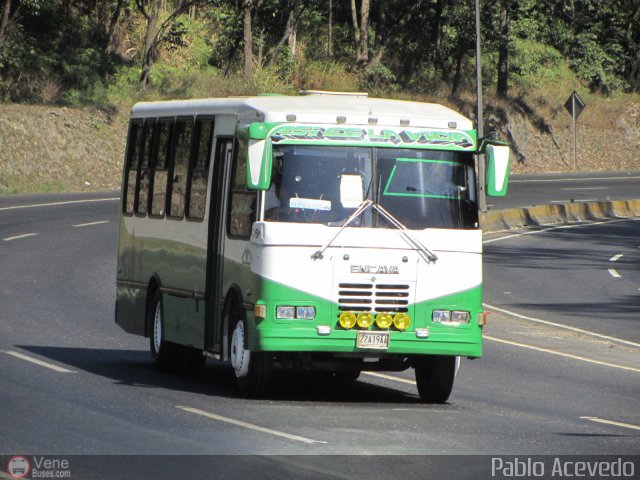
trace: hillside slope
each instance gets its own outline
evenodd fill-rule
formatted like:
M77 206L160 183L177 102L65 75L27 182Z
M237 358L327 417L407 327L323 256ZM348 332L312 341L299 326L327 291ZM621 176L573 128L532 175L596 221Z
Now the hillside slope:
M119 188L127 122L126 115L107 116L104 112L57 107L8 104L0 104L0 193L66 191L106 190Z
M0 193L63 191L87 191L119 189L127 125L127 112L109 115L97 110L11 104L0 104ZM541 102L534 108L522 100L517 99L510 102L494 102L486 108L486 131L498 130L503 138L509 138L514 152L512 166L512 173L536 173L570 171L574 169L573 160L571 118L561 105L551 108ZM577 170L584 171L640 169L640 96L613 99L599 99L588 105L578 122ZM462 110L468 116L473 116L473 104L468 102L451 106Z

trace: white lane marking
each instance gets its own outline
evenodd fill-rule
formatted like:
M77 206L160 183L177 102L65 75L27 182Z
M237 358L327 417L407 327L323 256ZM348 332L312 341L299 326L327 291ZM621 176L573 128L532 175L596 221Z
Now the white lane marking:
M12 356L43 367L56 371L60 373L75 373L74 371L55 365L51 363L40 360L18 352L12 351L4 351L4 353Z
M571 188L562 188L559 190L563 191L567 191L586 190L604 190L610 187L573 187Z
M600 417L581 416L580 418L594 422L617 426L630 429L636 430L640 430L640 426L638 425L630 424L611 420L599 418Z
M607 221L595 222L583 224L565 225L551 226L547 227L545 226L540 230L526 231L495 238L486 240L483 240L483 244L493 243L498 241L521 237L521 236L532 235L540 234L555 230L576 228L584 226L588 226L599 225L616 222L625 221L629 219L621 219L619 220L611 220Z
M406 379L399 377L384 374L377 372L361 372L364 373L364 374L384 379L389 380L405 383L413 385L416 385L416 382L414 380Z
M583 227L603 225L611 223L615 223L631 221L640 221L640 219L632 218L622 218L620 219L609 220L594 222L551 226L541 225L541 230L526 231L486 240L483 240L483 244L493 243L498 241L521 237L522 236L529 235L542 234L551 231L566 229L570 229ZM511 230L504 230L501 232L507 232ZM492 232L496 234L500 232Z
M310 444L317 443L326 443L328 442L315 440L300 436L291 434L284 432L263 427L253 424L235 419L219 415L191 407L179 406L175 407L187 412L192 413L212 419L231 424L252 430L277 436L286 438L292 440Z
M37 234L39 233L25 233L27 234L23 234L9 237L3 238L3 241L7 241L5 242L16 240L30 237L39 235Z
M620 258L624 256L624 254L618 254L616 255L615 255L608 260L611 262L615 262L619 260Z
M609 274L613 277L616 278L621 278L621 276L617 271L616 269L608 269Z
M558 323L527 316L484 303L482 304L485 308L526 320L573 331L586 335L606 340L612 341L636 347L640 347L640 343L635 342L601 334L591 331Z
M73 200L67 201L55 202L36 204L20 205L5 207L0 207L0 211L19 209L54 206L65 205L81 203L88 203L99 202L112 201L119 200L119 197L110 197L106 198L91 199L79 200Z
M509 183L538 183L542 182L547 183L554 183L566 181L588 181L611 180L618 180L635 179L639 179L640 176L625 176L621 177L601 177L579 178L569 178L547 179L510 179Z
M640 369L636 368L597 360L549 349L502 339L487 335L483 335L483 338L500 343L506 344L541 352L590 363L614 368L632 371L635 372L640 373Z
M101 221L97 221L86 223L80 224L76 224L72 226L74 227L84 227L98 225L109 223L109 221L108 220L105 220Z

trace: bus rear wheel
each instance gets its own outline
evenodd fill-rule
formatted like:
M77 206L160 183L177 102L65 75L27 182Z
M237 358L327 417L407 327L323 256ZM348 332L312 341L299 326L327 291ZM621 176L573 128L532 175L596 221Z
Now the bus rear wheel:
M425 356L423 357L418 357L415 362L415 377L420 399L424 403L445 403L451 394L456 371L456 356Z
M150 350L153 364L158 370L163 371L169 370L175 366L178 360L178 346L172 343L168 342L164 339L164 322L162 305L160 292L156 290L153 295L149 310L147 314L150 327Z
M252 352L247 349L247 343L246 326L244 320L240 319L235 322L231 337L230 346L230 357L236 380L239 394L244 397L259 397L264 395L268 389L271 379L273 367L273 355L269 352Z

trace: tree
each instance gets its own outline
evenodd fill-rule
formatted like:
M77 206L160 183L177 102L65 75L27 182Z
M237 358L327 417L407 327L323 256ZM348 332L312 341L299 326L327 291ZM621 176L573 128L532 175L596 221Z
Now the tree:
M333 38L333 0L329 0L328 9L328 26L327 24L328 33L327 57L329 61L333 61L334 57Z
M109 24L106 31L105 52L109 54L114 52L115 48L115 34L117 25L124 5L124 0L117 0L117 3L113 12L110 19Z
M11 7L11 0L4 0L4 6L2 16L0 19L0 50L2 49L5 39L9 23Z
M501 0L500 5L499 41L498 51L497 78L497 88L496 92L498 97L503 98L507 98L508 89L509 67L509 31L510 11L512 7L510 0Z
M351 12L353 29L356 51L356 62L362 69L367 65L369 58L369 36L368 32L369 26L370 4L370 0L361 0L360 3L359 17L356 4L356 0L351 0Z
M304 4L302 0L287 0L287 9L289 13L284 31L277 44L269 52L266 56L265 61L266 65L272 66L277 60L285 43L287 42L293 58L294 56L295 58L298 26L304 10Z
M149 86L150 80L150 72L157 55L157 48L165 38L166 32L177 18L188 10L194 5L202 0L181 0L175 10L158 26L160 9L163 0L150 0L151 8L150 12L145 5L144 0L136 0L136 5L147 21L147 25L145 33L145 39L142 68L139 82L141 87L145 89Z
M251 81L252 77L253 56L252 49L252 15L251 11L252 7L252 0L243 0L243 28L244 50L244 80L248 85Z
M632 50L635 50L635 54L631 57L628 79L629 87L631 91L640 92L640 0L634 0L631 5L632 9L630 28L630 33Z
M2 15L0 18L0 51L3 49L11 23L14 19L19 11L20 7L25 7L25 9L34 13L37 13L40 7L41 0L3 0L3 6Z
M376 39L375 44L376 52L370 62L369 66L376 66L380 64L384 55L392 40L402 37L405 30L413 30L406 27L413 20L415 15L425 6L425 0L415 0L411 5L399 11L403 14L398 17L391 17L388 13L387 5L384 1L380 3L378 14L378 21L376 27Z

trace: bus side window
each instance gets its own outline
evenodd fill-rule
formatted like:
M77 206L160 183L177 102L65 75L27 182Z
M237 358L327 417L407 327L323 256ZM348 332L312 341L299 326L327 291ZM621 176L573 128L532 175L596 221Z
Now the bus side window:
M207 186L213 136L213 126L214 124L212 119L198 119L196 125L196 132L195 141L197 142L195 155L193 159L190 171L190 180L188 210L187 215L189 219L198 220L203 220L205 214L207 191Z
M123 208L123 212L127 214L133 214L135 201L135 196L137 184L137 175L140 149L141 137L140 133L142 125L142 121L134 121L130 123L129 129L127 154L126 158L125 179Z
M232 183L230 191L231 198L229 204L230 211L228 218L228 236L250 239L252 225L256 218L257 193L248 190L246 183L246 165L248 150L246 142L235 142L232 176Z
M156 154L155 163L153 170L153 176L151 198L151 208L150 206L151 215L155 217L163 217L165 213L168 178L169 151L172 122L168 121L160 121L157 125L157 133L155 143Z
M176 124L173 165L172 172L169 216L175 218L183 218L185 210L185 203L188 171L191 149L191 143L193 131L193 120L179 119Z
M137 185L138 190L137 194L136 211L137 215L143 216L147 215L150 182L151 164L152 142L155 124L155 120L147 121L144 124L142 131L139 173Z

